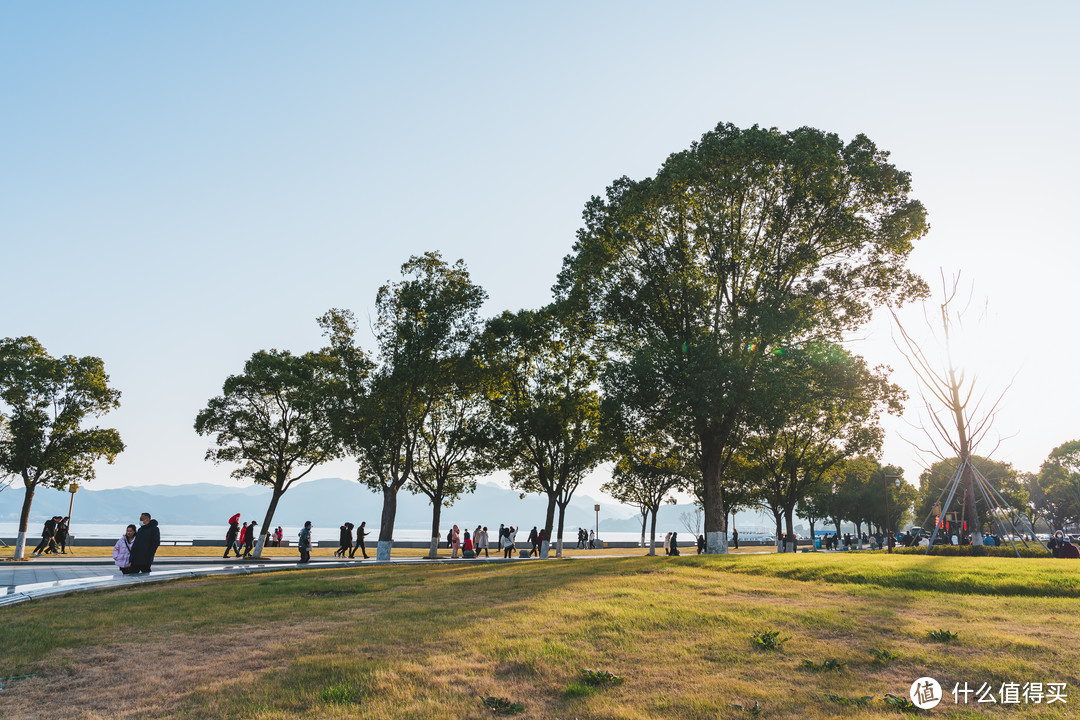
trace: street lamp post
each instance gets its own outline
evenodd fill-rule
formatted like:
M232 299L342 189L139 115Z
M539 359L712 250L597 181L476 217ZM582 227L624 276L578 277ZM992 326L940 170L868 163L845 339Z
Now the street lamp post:
M598 516L600 508L600 504L594 504L594 510L596 513L596 517L595 532L596 542L599 543L598 520Z
M73 553L73 545L72 541L73 537L71 533L71 519L73 507L73 503L75 495L79 489L79 485L76 483L72 483L68 488L70 495L67 529L68 534L67 537L67 544L69 548L72 548L72 555Z
M885 524L888 552L892 553L895 540L894 536L889 529L888 489L887 480L894 479L898 488L900 485L900 476L896 475L891 475L885 474L883 478L884 502L885 506Z

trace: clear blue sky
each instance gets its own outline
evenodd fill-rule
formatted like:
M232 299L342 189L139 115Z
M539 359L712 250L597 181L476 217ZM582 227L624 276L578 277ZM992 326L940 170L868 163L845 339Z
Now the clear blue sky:
M1056 444L1079 437L1075 290L1080 109L1080 3L648 3L620 2L470 3L95 2L3 3L0 7L0 242L5 291L0 304L0 336L36 335L53 354L101 355L124 404L104 421L120 430L129 448L113 466L101 466L95 487L228 480L228 470L202 461L207 442L191 430L195 414L255 349L275 347L301 352L321 345L315 318L330 307L349 307L366 320L378 289L410 254L438 248L449 259L463 258L490 296L488 312L542 305L575 235L584 203L621 175L642 178L720 121L791 129L808 124L848 138L864 132L913 175L915 194L928 207L932 229L912 259L928 279L961 269L986 308L987 347L974 360L992 391L1020 370L997 422L1008 439L994 456L1032 471ZM898 368L896 379L915 393L882 321L852 341L852 350ZM918 464L894 420L884 457L918 475ZM352 464L342 463L317 474L353 477Z

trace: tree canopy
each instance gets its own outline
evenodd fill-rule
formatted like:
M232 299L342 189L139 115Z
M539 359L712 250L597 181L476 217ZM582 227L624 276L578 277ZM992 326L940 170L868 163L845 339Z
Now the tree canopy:
M618 375L638 389L639 404L664 422L686 422L693 428L700 456L708 552L722 551L725 509L721 481L742 427L753 424L773 402L758 386L762 366L773 351L815 339L833 339L866 321L877 304L901 303L925 293L925 284L904 266L908 255L927 228L924 207L910 196L910 176L887 162L888 155L861 134L845 145L838 136L807 127L789 132L721 124L685 151L671 155L652 179L616 179L604 196L590 199L573 253L566 258L557 288L561 296L593 311Z
M222 395L212 398L197 416L194 427L199 435L214 435L215 446L206 451L206 459L215 463L233 463L239 465L231 473L232 477L272 488L273 492L254 554L259 557L279 500L294 482L308 475L314 468L339 454L339 443L332 431L328 404L326 379L329 368L328 357L317 352L294 357L289 351L256 351L245 364L243 374L229 376L224 382Z
M439 402L452 392L445 366L466 354L477 328L479 309L487 294L473 283L462 260L450 265L435 251L412 257L400 268L404 279L383 285L376 295L377 315L375 329L378 346L377 366L367 375L372 363L355 343L355 324L349 311L331 310L320 321L331 342L326 352L334 361L333 382L338 399L334 405L335 429L346 450L358 460L360 481L384 494L377 557L383 561L390 556L398 492L412 477L420 456L426 421Z
M0 435L0 478L10 475L18 476L26 487L14 558L24 557L25 538L34 491L39 486L66 489L73 483L87 482L95 476L94 464L102 458L111 463L125 447L117 430L96 427L84 428L83 423L89 418L99 417L119 406L120 392L111 387L101 359L93 356L79 357L68 355L54 359L33 336L0 340L0 400L5 417Z

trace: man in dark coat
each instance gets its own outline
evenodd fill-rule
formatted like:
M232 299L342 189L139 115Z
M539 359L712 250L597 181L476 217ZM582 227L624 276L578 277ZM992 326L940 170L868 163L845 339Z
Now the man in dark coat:
M160 533L157 521L152 519L149 513L143 512L140 517L141 526L137 531L131 546L130 555L129 574L150 573L156 551L160 544Z
M54 537L57 524L57 521L61 519L59 516L55 516L45 521L42 533L42 540L32 553L40 556L50 545L54 544Z
M538 548L539 544L537 527L535 525L528 536L528 540L531 544L530 557L534 555L539 555L539 551Z
M362 551L364 559L368 559L366 552L365 538L369 533L366 529L366 521L362 521L356 532L356 541L349 554L349 558L353 558L357 549Z
M237 539L239 535L239 520L240 514L236 514L229 520L229 528L226 535L226 549L223 558L228 558L230 550L234 551L236 558L241 555Z

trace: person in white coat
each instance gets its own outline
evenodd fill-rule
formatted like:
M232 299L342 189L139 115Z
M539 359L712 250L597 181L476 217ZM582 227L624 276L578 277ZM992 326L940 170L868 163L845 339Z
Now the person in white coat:
M136 526L133 524L129 524L126 529L125 533L117 542L114 546L113 553L114 562L123 574L129 574L130 566L130 550L136 534Z

